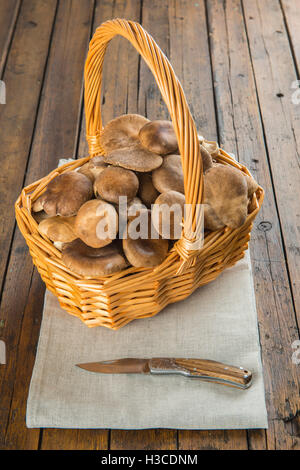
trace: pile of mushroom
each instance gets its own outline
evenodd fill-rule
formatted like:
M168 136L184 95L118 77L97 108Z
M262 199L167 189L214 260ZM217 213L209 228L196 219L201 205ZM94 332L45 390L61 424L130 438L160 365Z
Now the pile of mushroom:
M77 170L63 173L52 180L42 195L33 203L32 210L37 221L40 234L49 238L62 253L62 260L69 269L80 275L89 277L109 275L131 266L138 268L152 267L162 263L166 256L172 243L181 237L185 201L183 172L175 133L171 121L151 121L134 113L111 120L104 128L101 135L101 144L105 155L94 157ZM254 180L233 167L214 162L219 150L215 143L203 141L200 147L204 173L204 230L214 231L226 227L237 228L245 222L252 196L259 186ZM169 213L170 226L164 227L165 211L175 203L179 209L179 217ZM135 236L144 221L147 228L147 236ZM127 206L125 212L120 201L126 197Z

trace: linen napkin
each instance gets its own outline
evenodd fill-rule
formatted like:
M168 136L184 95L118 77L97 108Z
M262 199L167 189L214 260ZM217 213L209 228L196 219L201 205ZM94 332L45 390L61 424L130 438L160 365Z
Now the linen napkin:
M116 331L100 327L90 329L79 320L61 309L56 298L50 292L46 293L39 343L28 397L26 422L28 427L93 428L133 429L154 428L195 429L243 429L267 427L267 418L254 291L249 253L247 251L245 258L224 272L213 282L200 288L183 301L170 305L154 317L135 321ZM160 356L206 358L250 369L253 373L253 384L248 390L242 390L178 376L105 375L88 372L75 366L79 363L128 357L156 357Z

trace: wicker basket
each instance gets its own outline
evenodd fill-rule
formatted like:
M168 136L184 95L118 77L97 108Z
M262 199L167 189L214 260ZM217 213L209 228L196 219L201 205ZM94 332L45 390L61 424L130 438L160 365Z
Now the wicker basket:
M105 51L110 40L118 34L128 39L145 60L152 72L169 111L177 137L183 166L186 203L194 207L202 202L203 186L202 163L197 132L181 86L168 60L148 33L138 24L130 21L115 19L104 23L97 29L91 41L85 67L85 105L87 136L90 156L64 165L53 171L47 176L23 189L15 205L17 223L27 242L33 261L48 289L56 295L62 308L81 319L88 327L103 326L113 329L118 329L135 319L154 316L168 304L179 301L187 297L197 288L212 281L226 268L233 265L242 258L247 248L253 221L262 204L264 192L260 187L252 198L251 211L244 225L234 230L227 228L209 233L205 238L203 247L199 250L194 251L188 234L195 230L196 213L193 208L191 221L185 224L184 235L175 244L162 264L154 268L131 268L107 277L89 278L82 277L69 270L61 261L61 252L55 248L52 242L38 232L38 225L31 214L32 203L40 196L49 182L58 175L67 171L73 170L87 162L91 157L104 153L101 147L101 132L102 126L100 105L102 70ZM224 150L220 150L216 161L233 166L246 174L250 175L249 171L227 154Z

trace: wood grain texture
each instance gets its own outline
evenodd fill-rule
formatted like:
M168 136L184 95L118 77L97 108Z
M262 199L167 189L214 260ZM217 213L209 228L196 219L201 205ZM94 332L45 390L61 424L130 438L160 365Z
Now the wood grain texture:
M139 57L137 53L129 43L124 38L116 37L108 46L107 52L104 61L102 91L102 115L104 124L115 117L127 113L137 113L138 77ZM95 8L93 31L105 21L115 17L124 18L140 22L141 8L139 2L133 1L116 0L115 2L105 2L97 0ZM80 138L78 152L77 156L80 158L88 155L88 147L86 139L86 133L85 118L84 113L81 124Z
M21 4L21 0L12 0L9 2L0 2L0 49L1 53L0 58L0 78L2 75L3 71L7 57L13 35L14 34L15 26Z
M6 342L7 364L1 367L0 372L1 405L0 410L0 420L2 424L0 432L0 446L14 446L12 440L7 443L6 435L9 424L9 417L18 357L17 350L22 324L24 309L26 305L32 274L32 263L19 232L15 239L15 243L10 256L10 248L15 222L12 210L8 210L12 205L23 182L39 99L40 91L51 38L51 33L56 7L56 1L45 2L25 1L22 5L12 41L4 75L7 91L7 104L0 107L0 119L6 126L1 126L0 135L0 140L2 151L2 166L5 175L2 179L0 192L1 196L0 208L1 216L1 224L0 241L1 247L0 278L3 277L9 255L10 261L8 267L2 296L0 314L1 322L0 337ZM32 440L28 447L34 446L38 439L38 432L31 435ZM18 295L16 295L16 286L18 286Z
M43 305L44 291L41 287L39 276L35 270L33 274L28 280L28 284L24 283L25 292L21 291L21 301L25 295L25 300L21 333L18 322L14 323L15 330L12 329L12 334L19 333L19 341L15 351L10 349L8 357L8 364L9 368L14 368L10 378L14 378L5 385L10 393L5 394L5 398L11 398L9 409L9 413L5 436L5 444L6 448L15 449L28 449L32 450L37 449L39 438L39 429L26 429L25 424L26 404L31 375L35 357L36 345L38 341L41 317L41 310L40 306ZM19 274L20 276L26 275L30 268L30 260L26 255L27 261L24 265L18 264L23 268ZM23 283L22 276L19 279L21 286ZM5 299L7 294L5 290Z
M283 18L279 3L274 0L267 0L263 2L244 0L245 19L249 40L251 56L260 106L273 181L281 228L284 238L284 248L287 259L298 324L300 324L300 233L299 229L300 221L300 211L299 198L295 197L295 188L300 188L300 105L293 102L293 90L292 85L298 78L289 44L289 40L286 32ZM273 118L280 115L280 119Z
M280 4L282 9L283 17L286 23L287 30L289 35L291 50L296 62L298 77L299 79L300 63L300 25L299 4L298 0L280 0ZM281 32L276 34L282 34Z
M48 429L42 432L41 446L41 450L104 450L108 448L108 433L106 430L88 429Z
M181 450L244 450L248 449L246 436L246 432L242 430L217 430L215 431L180 431L179 448Z
M199 134L203 135L208 140L218 140L214 102L214 94L209 46L209 40L206 22L206 17L205 4L204 0L195 3L188 0L170 1L169 12L170 50L169 54L170 60L181 82Z
M39 109L26 177L27 182L32 182L57 166L60 156L72 154L76 138L79 115L79 105L85 54L90 34L90 27L93 10L93 1L83 3L78 0L61 2L57 14ZM33 266L19 231L16 232L12 242L11 252L1 306L1 319L4 326L3 337L9 346L8 355L8 363L1 370L1 378L3 385L1 392L1 422L6 423L3 436L4 444L17 449L26 448L33 448L38 445L39 431L25 429L25 404L27 397L29 380L34 361L34 354L38 338L43 302L44 286L37 274L33 274ZM71 94L64 96L61 92L70 81L70 76L74 82ZM31 354L22 354L23 348L31 350ZM33 88L31 93L27 89L27 94L33 99ZM76 36L72 32L71 23L76 29ZM24 327L33 323L36 329ZM19 286L18 295L15 295L16 286ZM11 416L8 415L11 403Z

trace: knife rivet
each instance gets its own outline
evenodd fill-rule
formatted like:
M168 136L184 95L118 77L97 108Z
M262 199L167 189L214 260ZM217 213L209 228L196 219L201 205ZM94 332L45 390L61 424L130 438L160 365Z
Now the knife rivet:
M225 366L224 370L228 370L230 368L226 367Z
M242 370L245 368L241 367L239 368Z

